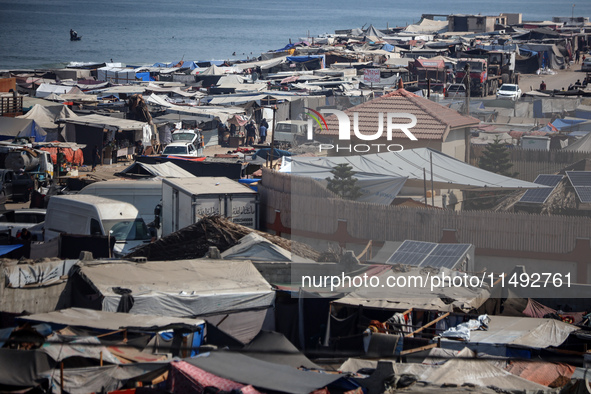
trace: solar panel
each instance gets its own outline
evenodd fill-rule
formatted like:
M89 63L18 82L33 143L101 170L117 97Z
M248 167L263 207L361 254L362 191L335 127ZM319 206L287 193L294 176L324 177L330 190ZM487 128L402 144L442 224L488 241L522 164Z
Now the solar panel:
M556 185L562 180L563 176L561 175L539 174L534 182L534 183L542 185L549 186L548 188L530 189L525 192L518 202L523 203L530 203L543 204L547 199L553 190Z
M566 173L573 187L586 186L591 186L591 171L567 171Z
M527 190L524 195L520 198L519 202L522 203L540 203L540 204L544 203L551 193L554 188L548 187L549 188L529 189Z
M534 182L534 183L553 187L557 185L562 180L563 176L564 175L559 175L539 174Z
M414 241L406 240L401 245L387 260L385 264L404 264L408 265L419 266L431 251L436 248L437 244L428 242Z
M580 187L575 187L575 190L579 199L582 203L591 203L591 186L578 186Z
M420 265L420 267L426 267L455 269L458 264L463 262L464 257L469 250L471 246L470 244L438 244L424 260Z

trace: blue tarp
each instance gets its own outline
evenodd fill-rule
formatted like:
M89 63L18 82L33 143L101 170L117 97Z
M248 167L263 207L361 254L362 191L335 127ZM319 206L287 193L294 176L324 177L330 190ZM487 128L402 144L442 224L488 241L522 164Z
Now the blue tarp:
M559 130L561 130L564 128L568 128L580 123L584 122L586 120L580 119L557 119L551 124Z
M286 51L294 47L295 45L296 44L291 44L291 43L289 44L288 44L284 47L275 51L275 52L279 52Z
M387 43L383 45L381 49L389 52L393 51L395 47L392 45Z
M0 256L2 256L11 252L23 246L22 244L16 244L14 245L0 245Z
M141 73L136 73L136 78L142 81L148 81L146 82L152 81L156 81L151 77L149 72L139 72Z
M302 56L290 56L286 57L286 61L291 62L307 62L316 59L321 58L319 59L324 59L324 55L304 55Z
M191 352L190 357L196 357L199 353L199 347L203 344L204 330L203 329L196 331L192 332L193 336L193 340L191 344ZM169 331L157 333L163 340L170 341L173 339L173 332ZM190 333L184 333L182 337L187 337Z

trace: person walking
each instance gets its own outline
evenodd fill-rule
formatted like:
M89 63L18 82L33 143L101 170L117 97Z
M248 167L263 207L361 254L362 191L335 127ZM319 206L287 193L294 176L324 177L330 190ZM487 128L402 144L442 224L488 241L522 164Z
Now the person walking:
M96 166L99 164L101 157L99 149L97 145L95 145L92 154L92 172L95 172L96 170Z
M544 91L548 88L547 87L544 81L542 81L540 85L540 89L538 90Z
M253 121L251 121L247 124L246 129L246 145L249 146L253 146L256 140L256 128Z
M260 138L259 143L261 144L265 144L266 142L267 132L268 128L268 124L265 118L263 118L259 127L259 134Z

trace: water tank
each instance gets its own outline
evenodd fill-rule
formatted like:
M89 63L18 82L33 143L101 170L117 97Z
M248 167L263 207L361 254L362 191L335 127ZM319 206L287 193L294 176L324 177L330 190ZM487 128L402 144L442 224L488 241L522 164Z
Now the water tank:
M5 168L10 169L17 171L23 168L27 171L36 169L39 164L39 158L34 156L30 153L26 151L14 151L9 153L6 157L5 162Z

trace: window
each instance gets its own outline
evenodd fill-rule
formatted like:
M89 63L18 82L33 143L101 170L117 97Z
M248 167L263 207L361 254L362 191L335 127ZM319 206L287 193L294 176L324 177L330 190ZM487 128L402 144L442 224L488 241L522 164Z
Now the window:
M99 221L95 219L91 219L90 226L90 234L93 235L103 235L101 227Z
M127 241L136 240L146 240L151 238L145 222L141 219L137 219L133 220L104 220L103 225L110 235L120 241L127 240Z

